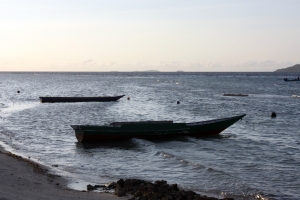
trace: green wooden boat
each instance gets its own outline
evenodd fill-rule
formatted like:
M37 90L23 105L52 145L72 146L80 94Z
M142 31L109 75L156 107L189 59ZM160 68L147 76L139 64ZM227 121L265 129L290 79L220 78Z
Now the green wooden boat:
M166 138L170 138L178 136L205 136L216 135L223 131L227 128L243 118L245 114L242 115L226 118L205 121L189 123L173 123L173 121L149 121L127 122L114 122L109 125L105 126L89 125L70 125L75 131L76 137L79 142L99 142L109 140L125 139L134 138L149 139Z

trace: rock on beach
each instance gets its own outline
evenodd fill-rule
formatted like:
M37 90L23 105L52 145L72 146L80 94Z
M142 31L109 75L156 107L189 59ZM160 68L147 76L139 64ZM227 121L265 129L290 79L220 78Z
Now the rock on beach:
M213 197L208 197L204 195L203 196L192 191L186 191L178 188L177 184L167 184L167 181L163 180L156 181L153 183L148 181L136 179L127 179L125 180L121 179L116 182L114 182L108 185L107 188L102 189L114 189L114 194L120 197L129 196L129 200L221 200ZM225 198L222 200L234 200L231 198ZM89 188L93 188L90 185Z

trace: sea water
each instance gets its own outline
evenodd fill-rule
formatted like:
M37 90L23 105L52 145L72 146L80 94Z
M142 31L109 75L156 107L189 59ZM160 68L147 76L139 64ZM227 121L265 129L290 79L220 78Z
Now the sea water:
M137 178L150 181L165 180L171 184L176 183L183 189L218 197L232 197L236 199L300 199L300 97L300 82L284 82L283 78L293 78L299 75L294 73L285 74L279 73L147 73L140 72L82 73L16 73L2 72L0 76L0 142L15 153L31 158L48 166L57 165L56 171L76 181L72 186L76 187L76 182L102 184L121 179ZM133 139L95 144L80 144L76 139L71 124L85 124L104 125L116 121L169 120L176 122L191 122L235 116L242 114L247 114L243 119L224 131L219 136L201 138L183 137L161 140L153 140ZM49 103L39 103L39 96L114 96L127 95L116 102ZM248 94L248 97L234 96L222 96L226 93L237 94ZM276 112L277 118L269 117L272 112Z

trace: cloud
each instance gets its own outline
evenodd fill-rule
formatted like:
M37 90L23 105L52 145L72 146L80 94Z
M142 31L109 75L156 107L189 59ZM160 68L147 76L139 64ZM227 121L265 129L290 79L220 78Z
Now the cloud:
M84 66L85 65L89 65L94 64L96 63L91 59L87 59L89 60L86 60L82 62Z
M276 69L288 67L293 65L297 63L289 61L283 61L267 60L259 61L251 60L246 62L238 64L234 66L235 69L241 71L275 71Z
M100 62L97 60L92 59L88 59L83 61L47 63L47 64L39 62L40 63L30 63L16 62L18 63L4 62L0 63L1 71L84 71L97 71L101 72L110 71L118 71L122 72L131 71L135 71L154 70L172 72L176 71L181 70L188 72L272 72L278 69L289 67L300 63L300 60L296 61L287 61L265 60L257 61L259 60L250 60L243 62L232 63L222 62L195 62L173 61L146 62L118 62L114 61L110 62Z

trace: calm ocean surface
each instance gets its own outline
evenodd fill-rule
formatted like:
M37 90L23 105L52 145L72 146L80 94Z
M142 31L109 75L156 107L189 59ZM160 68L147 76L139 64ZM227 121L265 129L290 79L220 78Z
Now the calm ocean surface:
M284 74L278 73L141 73L0 73L0 144L18 154L38 160L47 166L58 165L55 170L73 180L94 184L102 184L120 179L136 178L153 181L162 179L171 184L176 183L182 188L217 197L232 197L236 199L254 199L260 197L266 199L300 199L300 82L283 82L284 77L293 78L300 75L296 73ZM169 140L148 140L136 139L98 144L82 144L77 142L70 124L93 124L102 125L117 121L162 120L172 120L176 122L190 122L220 118L243 114L247 114L243 119L224 131L219 136L206 138L180 137ZM122 95L127 95L117 102L64 103L44 104L39 102L38 96L89 96ZM249 97L224 97L223 93L236 93L249 94ZM276 118L269 117L273 110L278 114ZM81 187L79 183L73 183L72 187Z

